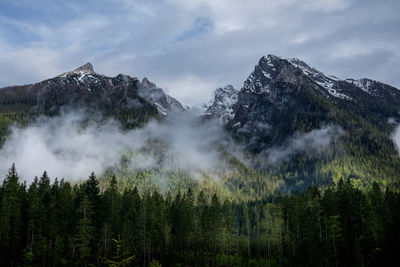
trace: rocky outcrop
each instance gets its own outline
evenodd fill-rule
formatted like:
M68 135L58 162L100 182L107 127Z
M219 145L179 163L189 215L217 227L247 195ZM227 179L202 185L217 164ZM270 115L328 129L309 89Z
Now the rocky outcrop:
M205 110L204 114L210 116L214 117L219 118L222 123L225 124L231 119L233 118L233 108L236 103L238 99L238 91L231 85L227 85L224 87L219 88L214 91L214 98L205 106Z
M169 113L181 113L187 111L187 110L179 101L165 93L162 88L157 87L155 83L150 82L145 76L142 81L142 82L138 84L138 94L149 102L155 105L159 113L163 115L167 115Z

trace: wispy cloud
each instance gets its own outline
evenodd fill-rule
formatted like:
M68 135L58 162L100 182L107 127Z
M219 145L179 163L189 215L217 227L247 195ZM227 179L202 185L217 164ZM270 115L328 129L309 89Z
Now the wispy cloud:
M307 150L314 152L322 152L335 140L339 138L344 135L344 131L341 127L337 126L327 126L304 133L295 135L287 140L285 145L278 147L273 147L267 150L263 153L266 157L268 162L272 164L276 164L282 161L289 160L292 155L303 152Z
M121 157L127 153L131 155L126 163L132 169L143 169L180 170L191 174L193 178L198 178L200 173L219 171L224 164L220 159L218 145L224 143L235 155L239 151L224 131L220 123L212 120L200 123L200 118L190 113L169 117L168 122L151 121L142 128L131 130L122 130L120 124L113 120L103 121L99 123L94 122L84 127L82 126L88 115L85 111L66 112L60 116L51 118L45 117L39 118L37 122L23 128L15 127L11 129L11 134L0 151L0 180L2 180L11 164L15 163L23 180L31 182L35 176L40 176L45 169L53 177L57 177L75 181L83 179L93 170L100 175L109 168L120 168Z

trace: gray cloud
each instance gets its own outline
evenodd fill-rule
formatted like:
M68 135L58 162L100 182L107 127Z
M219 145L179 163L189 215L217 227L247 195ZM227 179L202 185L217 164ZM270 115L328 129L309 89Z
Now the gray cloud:
M51 1L41 1L31 4L27 1L8 2L12 8L0 12L0 86L11 85L38 81L74 68L89 60L93 62L97 71L109 75L123 73L141 77L149 77L178 99L188 104L197 104L211 97L212 90L229 82L239 89L260 57L270 53L286 57L299 57L318 69L342 78L355 78L368 77L400 87L400 79L396 72L400 66L400 36L398 32L400 25L400 2L396 0L379 1L361 0L319 0L245 1L177 0L145 1L118 0L118 5L112 0L82 2L66 1L55 4ZM37 16L18 16L18 11L24 9L37 11Z

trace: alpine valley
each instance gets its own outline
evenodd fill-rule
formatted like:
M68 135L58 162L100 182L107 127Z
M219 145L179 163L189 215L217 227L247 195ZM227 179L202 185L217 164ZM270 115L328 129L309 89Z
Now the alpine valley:
M265 193L303 191L311 185L327 186L341 177L349 178L360 186L368 186L374 181L384 186L397 184L400 165L398 154L392 138L400 112L400 91L388 85L368 79L355 80L351 79L342 80L314 69L299 59L285 59L271 55L261 58L239 91L230 85L215 90L213 99L199 112L192 111L144 77L141 82L137 78L121 74L115 77L108 77L95 73L90 62L74 70L35 84L7 87L0 90L0 128L1 144L5 143L10 133L10 126L15 122L21 127L43 123L43 116L57 118L69 113L79 111L82 124L94 121L99 125L110 119L117 120L124 131L146 127L151 120L170 128L195 128L200 132L194 137L192 132L187 132L194 138L205 140L202 149L217 152L221 161L217 166L196 167L196 177L189 177L194 173L185 171L188 179L200 184L210 182L230 194L252 199L260 197ZM168 154L164 147L169 142L151 134L142 142L148 142L148 147L142 147L142 151L125 151L118 166L96 170L101 176L113 173L128 186L138 186L137 173L144 171L143 166L127 169L121 168L122 162L129 161L129 153L156 153L158 162L167 160ZM161 172L166 175L160 163L145 170L155 172L153 178L159 177ZM162 184L168 188L177 182L167 175ZM203 130L219 126L222 131L217 133ZM178 166L174 169L169 167L167 173L181 172L182 168ZM159 186L160 181L154 181L151 186ZM215 119L219 125L210 125ZM64 176L65 179L80 178ZM34 177L27 177L28 182ZM45 169L37 169L39 173Z
M399 184L400 162L399 155L400 91L392 86L369 79L340 79L317 70L299 59L287 59L269 55L261 58L241 89L229 85L216 89L213 98L200 109L190 109L146 78L140 80L125 74L109 77L96 73L90 63L56 77L33 84L0 88L0 169L5 177L0 192L0 248L5 254L0 257L2 266L88 266L132 266L255 266L393 266L397 263L396 244L399 239L400 205Z

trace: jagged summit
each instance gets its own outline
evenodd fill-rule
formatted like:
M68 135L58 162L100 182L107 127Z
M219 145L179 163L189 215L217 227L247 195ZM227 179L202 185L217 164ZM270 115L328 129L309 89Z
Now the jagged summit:
M266 56L264 56L260 59L264 59L268 61L279 60L283 59L279 56L273 55L274 54L270 54Z
M283 142L286 137L298 131L310 130L334 122L340 124L355 116L353 112L361 112L357 120L363 120L364 114L374 114L368 117L378 126L384 128L388 117L397 117L399 113L400 97L400 91L392 86L368 79L351 79L343 80L320 71L297 58L283 58L273 55L268 55L260 58L239 92L230 94L232 87L219 88L215 92L214 97L206 107L206 115L220 118L220 119L234 135L247 140L250 147L259 150L270 145ZM281 131L272 129L284 129Z
M91 63L87 63L79 67L57 76L32 85L10 87L5 90L1 90L0 98L4 101L21 101L18 99L23 98L25 102L29 102L33 109L49 113L55 112L62 106L82 106L104 110L135 110L139 112L151 114L155 111L162 115L166 115L171 112L182 112L186 110L181 103L167 94L160 88L146 78L142 79L142 84L137 78L122 74L112 77L98 74L95 72Z
M85 71L94 72L93 67L93 65L89 62L79 67L72 72L74 72Z
M308 87L314 87L316 86L321 89L321 93L327 97L332 97L350 101L354 99L354 90L347 90L350 85L334 76L326 74L310 66L303 61L297 58L283 58L273 55L267 55L269 56L264 56L260 59L253 72L245 82L244 85L244 90L248 92L263 93L272 93L272 89L277 82L296 85L304 85Z
M142 84L147 88L153 88L157 87L155 83L150 82L147 77L144 77L142 80Z
M159 88L156 84L149 81L148 78L144 77L141 82L138 86L138 94L156 107L159 113L163 115L166 115L171 112L174 113L181 113L187 111L187 110L179 101L165 93L163 89Z
M214 91L214 98L207 104L205 108L206 108L205 115L210 115L219 118L221 122L225 124L228 120L232 119L233 115L232 113L234 104L238 101L238 93L240 92L231 85L227 85L224 87L220 87Z
M71 76L76 75L80 75L79 79L80 81L87 75L98 75L96 74L98 73L94 72L93 65L89 62L85 64L75 69L75 70L63 73L62 74L57 76L58 77L64 78L68 78Z
M278 89L284 83L288 85L290 84L299 87L304 87L313 88L327 98L339 99L349 101L362 101L366 93L372 96L392 96L397 98L398 92L395 88L385 84L365 78L356 80L352 79L342 80L335 76L324 73L312 67L303 61L297 58L284 58L273 55L268 55L260 58L258 63L244 84L243 91L261 94L266 93L272 96L282 92L282 88Z

